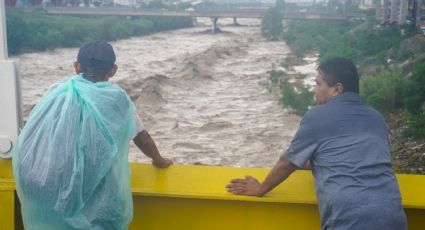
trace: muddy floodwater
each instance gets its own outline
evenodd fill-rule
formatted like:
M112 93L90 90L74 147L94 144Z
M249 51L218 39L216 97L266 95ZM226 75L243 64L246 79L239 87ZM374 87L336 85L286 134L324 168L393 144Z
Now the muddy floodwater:
M267 71L280 64L290 51L287 45L281 41L267 41L260 35L259 20L239 20L240 26L232 26L231 21L220 20L222 33L212 34L205 31L209 28L207 19L194 28L158 33L151 35L112 42L117 55L118 73L111 81L118 84L127 91L135 104L146 128L156 142L161 153L178 164L196 164L250 167L271 167L289 143L299 125L300 117L291 114L279 104L277 97L271 94L266 86L268 76ZM21 79L24 117L27 117L32 108L38 101L49 85L74 74L73 65L78 49L72 48L20 55L12 58L19 60ZM128 160L136 162L151 162L132 143ZM314 60L307 65L294 68L295 70L309 74L314 74Z

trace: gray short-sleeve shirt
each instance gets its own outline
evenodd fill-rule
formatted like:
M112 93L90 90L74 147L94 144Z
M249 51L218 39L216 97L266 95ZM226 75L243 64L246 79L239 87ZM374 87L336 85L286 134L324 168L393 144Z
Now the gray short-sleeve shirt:
M142 120L136 112L135 114L135 119L136 129L134 130L135 132L131 135L131 139L134 139L137 135L138 134L144 130L144 125Z
M331 99L328 103L314 107L304 117L294 138L284 154L287 159L299 167L303 167L308 160L312 166L312 171L315 178L315 185L321 219L321 229L389 229L400 230L407 229L405 216L401 204L401 199L396 178L392 170L387 128L383 119L377 112L362 103L358 94L347 92Z

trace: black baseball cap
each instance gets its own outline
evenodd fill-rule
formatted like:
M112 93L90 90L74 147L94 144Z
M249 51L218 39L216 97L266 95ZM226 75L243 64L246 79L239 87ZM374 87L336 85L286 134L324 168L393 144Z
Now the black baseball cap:
M90 42L83 45L79 50L78 54L77 59L80 64L85 67L99 69L107 70L111 69L114 64L115 64L116 58L113 48L109 43L101 41L93 41L95 42Z

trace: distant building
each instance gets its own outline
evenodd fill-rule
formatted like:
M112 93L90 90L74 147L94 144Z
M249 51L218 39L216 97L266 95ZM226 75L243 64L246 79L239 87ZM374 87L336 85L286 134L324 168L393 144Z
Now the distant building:
M378 5L376 8L376 12L377 20L384 24L384 23L393 24L397 24L402 25L406 24L408 20L409 6L409 0L380 0Z
M413 20L414 25L415 25L419 26L425 19L425 0L414 0L413 5L412 22Z
M362 9L372 9L376 7L373 0L362 0L359 5L359 8Z
M380 21L381 23L385 23L389 22L389 17L390 11L389 4L389 0L379 0L380 3L376 9L376 16L379 22Z
M16 5L17 1L18 0L5 0L5 6L8 7L12 7Z

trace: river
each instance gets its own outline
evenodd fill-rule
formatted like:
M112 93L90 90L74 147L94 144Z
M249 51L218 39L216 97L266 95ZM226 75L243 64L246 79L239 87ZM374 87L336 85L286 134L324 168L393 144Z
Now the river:
M278 68L291 49L282 41L266 41L260 34L259 20L249 19L238 21L244 26L231 26L231 20L219 20L222 33L212 34L205 31L210 27L207 20L201 20L197 27L158 33L152 35L111 42L117 54L118 73L110 80L118 84L126 90L134 102L146 128L156 142L161 154L179 164L217 165L243 167L271 167L286 148L299 125L300 117L292 114L278 103L279 98L270 93L267 87L267 72L274 67ZM12 58L19 60L24 117L27 117L32 108L50 85L74 74L73 65L78 49L68 48L43 52L23 54ZM128 161L137 162L149 162L149 158L143 155L132 142ZM307 65L294 67L295 71L313 75L315 59L307 59Z

